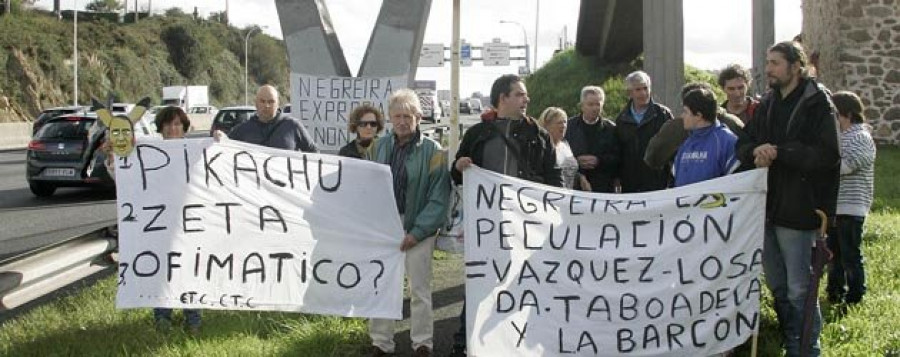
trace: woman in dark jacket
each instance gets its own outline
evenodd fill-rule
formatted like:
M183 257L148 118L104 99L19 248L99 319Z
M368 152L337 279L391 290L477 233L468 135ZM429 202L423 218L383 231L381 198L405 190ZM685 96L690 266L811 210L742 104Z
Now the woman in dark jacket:
M379 133L384 129L384 117L379 109L370 104L362 104L354 109L349 116L348 128L349 132L357 134L357 138L350 142L339 150L339 155L341 156L372 160L374 152L374 140Z

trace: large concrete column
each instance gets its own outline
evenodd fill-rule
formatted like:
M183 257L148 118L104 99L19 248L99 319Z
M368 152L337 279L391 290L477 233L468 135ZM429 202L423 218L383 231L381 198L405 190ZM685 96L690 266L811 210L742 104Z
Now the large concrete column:
M681 104L680 91L684 81L683 0L643 0L643 20L644 70L650 75L652 82L652 94L655 101L669 107L675 114L680 113Z
M767 87L765 72L766 55L767 49L775 42L774 7L775 0L752 0L752 58L753 88L750 89L757 94L763 93Z
M432 0L384 0L358 74L361 77L388 77L407 76L411 84L415 77Z
M324 0L276 0L276 5L289 58L291 72L310 75L333 76L352 76L333 26Z

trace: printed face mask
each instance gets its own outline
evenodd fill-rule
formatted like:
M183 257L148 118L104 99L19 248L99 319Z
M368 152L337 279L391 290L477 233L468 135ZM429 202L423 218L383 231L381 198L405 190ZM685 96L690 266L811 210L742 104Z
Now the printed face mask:
M110 142L114 153L120 157L127 157L133 149L135 140L134 136L133 123L139 120L146 111L150 101L150 97L146 97L141 100L127 116L113 116L110 111L94 98L94 107L99 108L96 112L100 120L108 129L107 138Z
M127 117L120 117L118 116L113 118L111 122L108 125L109 130L108 135L114 153L119 156L122 157L128 156L133 149L134 137L132 124Z

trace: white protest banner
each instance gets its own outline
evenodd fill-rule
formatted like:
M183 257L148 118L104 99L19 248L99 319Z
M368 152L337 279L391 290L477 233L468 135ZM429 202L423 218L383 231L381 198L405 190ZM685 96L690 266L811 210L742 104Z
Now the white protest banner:
M554 355L629 356L707 356L727 350L747 340L758 327L766 185L766 170L757 170L670 190L638 194L601 194L571 191L537 184L476 168L467 170L464 177L467 328L469 356L547 356Z
M385 165L334 156L279 150L228 140L220 142L196 140L141 140L131 155L116 162L120 263L117 302L119 308L152 307L290 311L358 317L401 318L404 255L399 250L403 232L393 195L390 171Z
M393 91L409 86L406 76L377 78L367 77L328 77L291 73L291 92L292 104L291 115L301 120L309 132L318 148L325 152L336 152L353 138L347 128L349 114L355 108L364 103L369 103L377 107L387 116L387 101Z

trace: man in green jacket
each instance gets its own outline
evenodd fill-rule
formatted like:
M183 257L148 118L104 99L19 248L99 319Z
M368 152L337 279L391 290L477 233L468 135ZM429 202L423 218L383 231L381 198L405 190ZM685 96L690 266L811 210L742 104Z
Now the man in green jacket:
M409 281L410 293L411 324L410 335L415 356L431 356L433 345L433 317L431 296L432 256L437 231L445 222L450 196L450 183L446 153L437 142L423 135L417 128L422 115L417 93L407 89L400 89L389 98L388 112L393 129L386 136L379 138L375 144L375 161L389 165L392 173L394 194L405 232L399 248L406 253L405 266ZM372 319L369 325L369 332L373 346L373 357L394 353L394 320Z

